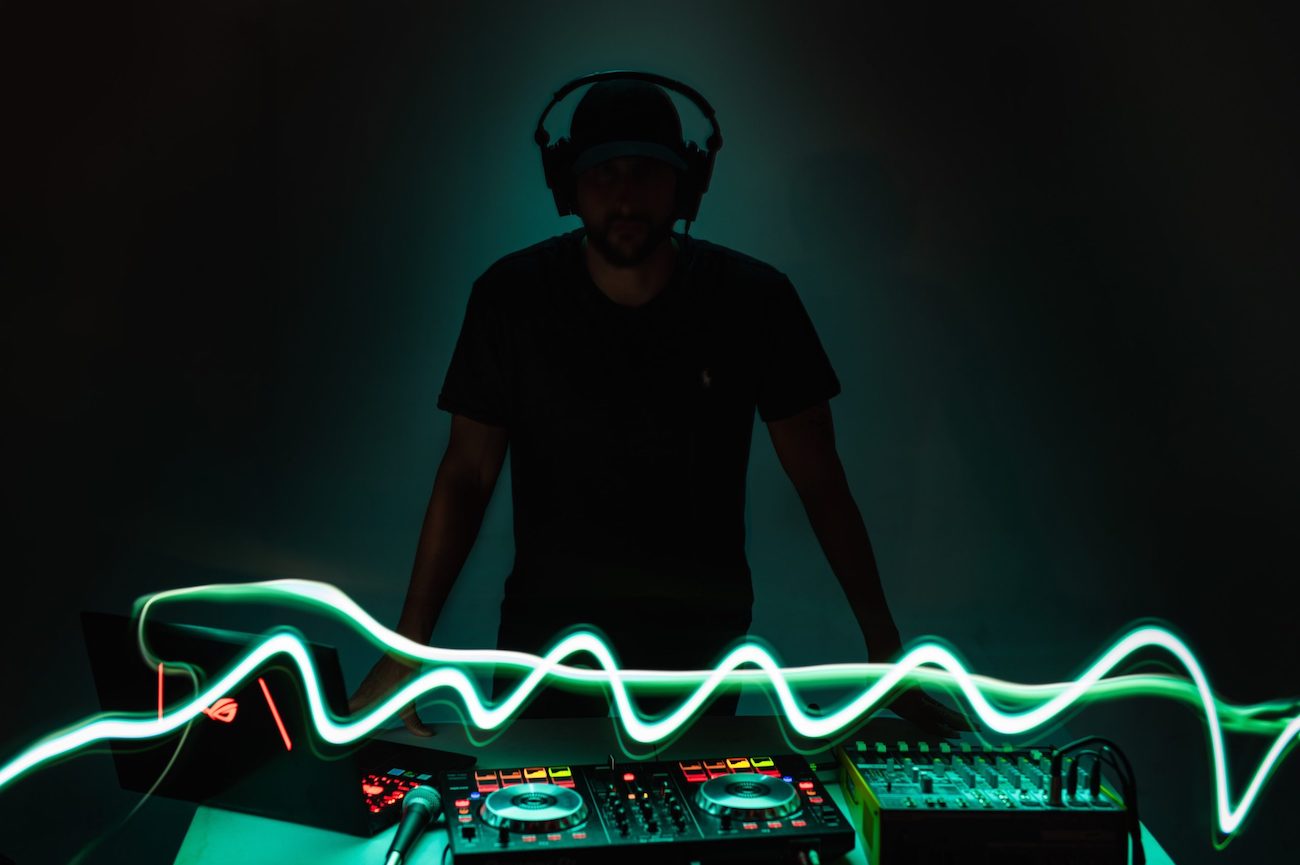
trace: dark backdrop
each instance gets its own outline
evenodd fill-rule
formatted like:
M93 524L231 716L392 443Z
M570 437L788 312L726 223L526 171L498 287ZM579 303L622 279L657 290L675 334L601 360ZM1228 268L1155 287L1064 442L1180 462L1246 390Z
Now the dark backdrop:
M142 593L201 582L304 576L336 583L384 621L395 623L421 517L450 421L433 407L472 280L500 255L578 225L555 216L530 133L551 92L577 74L613 67L650 68L698 87L716 106L726 141L693 233L767 260L794 279L845 386L834 407L841 450L904 635L950 638L980 672L1032 682L1068 678L1134 618L1160 616L1191 641L1223 697L1243 702L1298 694L1294 549L1297 536L1297 198L1294 27L1253 4L1052 4L906 4L906 11L862 9L858 3L460 4L215 3L48 4L4 13L4 228L5 576L0 757L96 709L76 616L81 608L124 610ZM1262 862L1285 846L1300 772L1285 764L1237 841L1220 855L1210 845L1212 790L1203 724L1192 712L1143 699L1088 711L1070 726L1115 736L1137 763L1147 822L1179 862ZM750 478L749 547L758 597L753 630L794 664L863 658L862 642L759 423ZM0 792L0 850L24 863L68 857L130 810L103 756L82 756ZM490 646L511 549L507 473L435 640L445 645ZM169 862L190 810L158 800L89 855L92 862L137 855ZM53 796L97 806L75 832L46 830ZM677 100L688 135L702 142L707 126L688 103ZM357 644L343 656L352 684L372 660ZM1237 756L1232 790L1239 793L1257 741ZM551 116L553 135L564 134L575 96Z

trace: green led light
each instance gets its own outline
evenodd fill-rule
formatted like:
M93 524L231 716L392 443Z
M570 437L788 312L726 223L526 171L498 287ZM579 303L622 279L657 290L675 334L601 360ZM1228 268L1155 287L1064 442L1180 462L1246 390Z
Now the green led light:
M956 687L986 727L1004 735L1024 735L1059 719L1068 710L1094 700L1130 696L1160 696L1196 704L1204 712L1215 773L1216 818L1220 832L1229 836L1241 825L1265 783L1300 734L1300 715L1293 701L1237 707L1217 700L1199 663L1185 643L1167 629L1149 625L1136 628L1117 641L1072 682L1026 685L971 674L951 650L936 641L921 641L892 664L836 664L783 669L766 649L751 641L733 648L713 670L683 671L622 670L609 647L596 634L580 631L567 635L542 656L503 650L457 650L421 645L383 627L344 593L329 584L299 580L200 586L156 593L137 605L139 647L145 662L154 667L163 660L152 655L145 638L145 619L156 604L183 600L299 603L344 620L386 652L400 654L432 667L356 718L338 718L327 709L304 639L285 629L270 634L186 704L156 717L151 714L97 716L48 736L0 767L0 790L44 764L105 739L153 739L176 731L279 654L291 659L300 670L313 723L323 741L344 745L369 735L407 704L439 688L457 692L471 724L481 730L496 730L509 722L537 688L550 680L609 690L624 732L638 744L660 743L691 723L718 688L742 682L761 683L770 689L791 729L810 739L831 739L882 705L881 701L903 683L929 683ZM1276 736L1236 805L1231 804L1223 729ZM519 685L499 704L484 703L464 669L488 666L512 666L526 673ZM1164 650L1186 670L1191 680L1165 674L1107 676L1135 653L1149 647ZM861 693L832 710L808 716L791 683L863 687ZM628 684L645 689L693 689L677 708L653 720L637 711ZM573 668L562 662L580 652L595 657L600 669ZM987 694L1023 711L1005 711L989 701Z

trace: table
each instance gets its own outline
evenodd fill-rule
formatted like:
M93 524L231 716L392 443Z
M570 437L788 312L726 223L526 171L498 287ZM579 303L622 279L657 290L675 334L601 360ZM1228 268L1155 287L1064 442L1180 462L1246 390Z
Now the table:
M235 860L243 865L283 865L287 862L311 862L315 865L355 865L359 863L382 863L396 829L389 829L369 839L203 806L198 808L175 860L176 865L224 865ZM611 753L623 762L611 719L539 720L519 720L489 744L480 748L468 739L461 725L433 725L438 734L430 740L400 731L381 733L384 739L466 753L476 753L482 766L557 764L592 764L605 761ZM744 716L733 718L702 717L680 738L655 753L650 759L673 759L741 753L790 753L775 718L762 716ZM407 860L410 865L442 865L447 846L447 830L440 828L428 830ZM890 740L919 738L906 721L879 717L856 731L852 738ZM834 761L828 749L807 758L817 766L824 785L838 806L847 814L839 785L833 781ZM1144 825L1143 841L1149 865L1172 865L1172 861ZM855 849L829 865L865 865L867 859L860 838Z

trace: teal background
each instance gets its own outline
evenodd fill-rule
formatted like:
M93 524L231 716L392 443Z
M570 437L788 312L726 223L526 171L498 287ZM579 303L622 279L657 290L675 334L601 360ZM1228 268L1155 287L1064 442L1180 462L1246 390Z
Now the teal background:
M2 754L97 709L76 619L80 608L123 610L142 593L201 582L300 576L335 583L382 620L395 623L449 418L433 407L473 279L502 255L579 224L556 216L531 132L552 91L575 76L607 68L646 68L696 86L717 109L725 143L692 234L761 258L791 276L844 385L833 405L840 450L904 637L943 636L981 673L1028 681L1068 678L1136 617L1159 616L1187 637L1225 697L1246 702L1296 694L1296 392L1297 179L1291 38L1267 7L1067 9L1007 3L970 9L774 3L340 5L244 2L203 9L160 4L27 11L7 29L6 78L16 85L4 262L9 505ZM1210 845L1211 786L1201 722L1182 709L1141 701L1089 711L1070 728L1112 735L1136 762L1147 823L1179 862L1263 862L1284 845L1298 774L1285 764L1237 842L1217 855ZM749 553L757 594L753 630L793 665L864 658L862 639L758 422L749 480ZM131 808L106 758L83 756L0 793L0 850L23 863L65 858ZM507 471L434 638L442 646L492 646L502 582L512 559ZM89 858L152 857L184 831L186 806L155 801ZM51 794L104 802L82 834L38 832ZM358 641L314 622L309 633L339 642L352 684L372 661ZM277 615L194 611L233 625L264 627ZM702 142L708 124L677 97L687 136ZM547 119L553 137L565 133L575 94Z

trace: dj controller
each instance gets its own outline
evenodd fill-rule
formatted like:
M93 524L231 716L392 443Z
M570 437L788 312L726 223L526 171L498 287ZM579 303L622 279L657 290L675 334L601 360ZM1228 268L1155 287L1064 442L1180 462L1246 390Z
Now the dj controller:
M543 766L446 772L440 777L453 861L487 865L505 863L696 863L784 862L813 865L836 858L855 847L854 831L827 794L807 761L799 756L746 756L682 761L584 766Z

